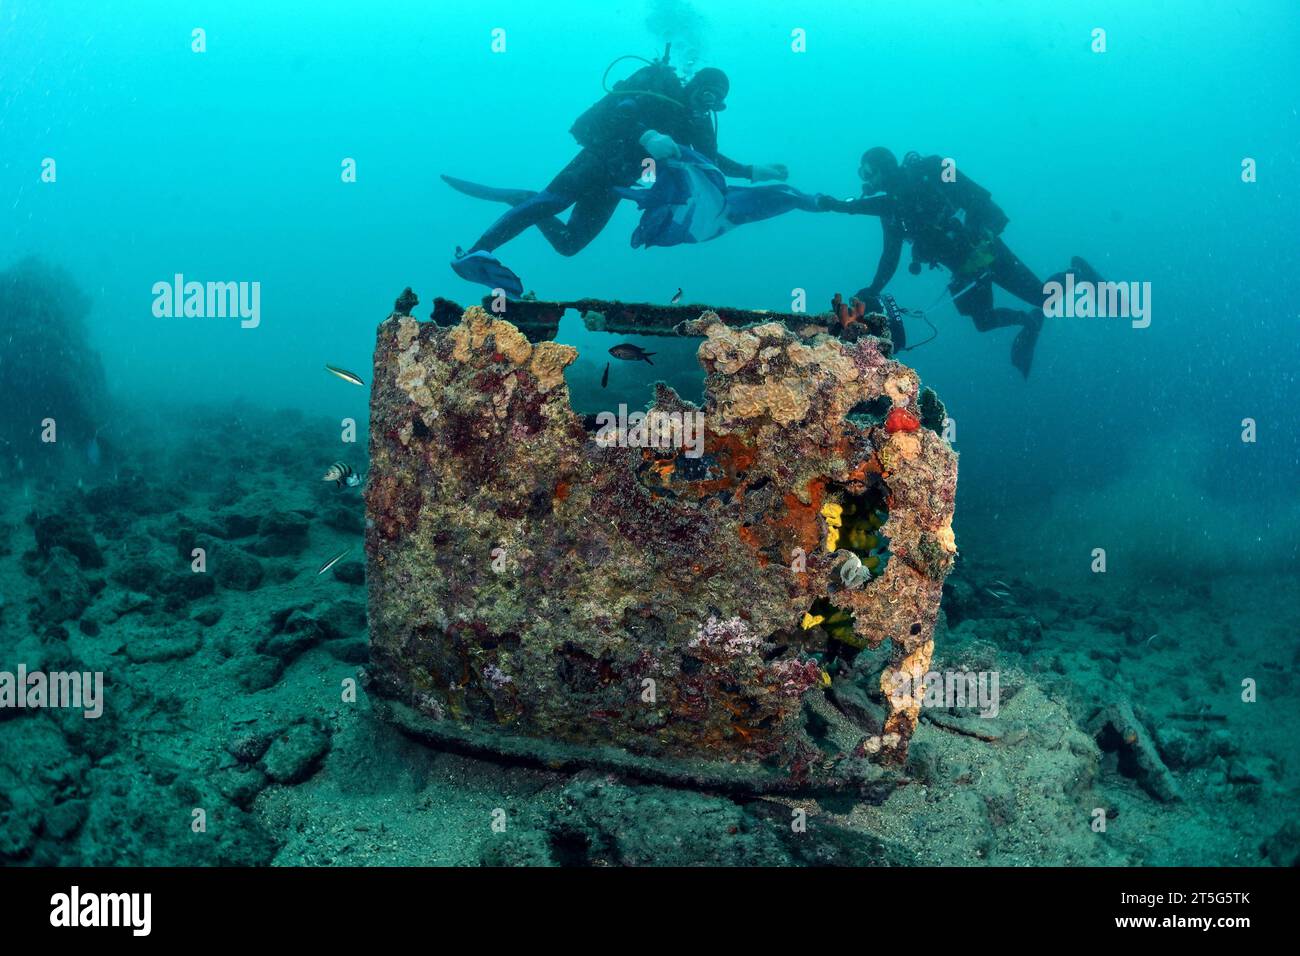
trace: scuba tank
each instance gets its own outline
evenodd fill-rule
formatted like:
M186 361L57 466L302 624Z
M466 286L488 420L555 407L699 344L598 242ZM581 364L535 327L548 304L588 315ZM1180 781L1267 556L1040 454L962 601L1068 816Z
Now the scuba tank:
M942 189L931 168L936 157L923 157L913 150L904 155L898 169L906 185L901 195L907 200L898 217L905 238L912 243L911 262L908 267L911 274L919 274L921 263L936 268L945 247L950 247L954 238L954 231L962 229L958 211Z
M588 148L607 141L610 122L619 102L627 96L648 97L663 102L666 108L685 109L679 95L683 87L675 69L668 63L670 43L661 58L653 60L630 54L615 58L606 68L602 77L602 87L607 94L581 114L570 128L571 133L580 145ZM645 65L611 87L607 85L608 75L615 65L628 59L641 61Z
M939 171L943 164L938 156L922 157L917 152L908 152L901 165L907 177L914 207L908 216L915 235L927 249L920 253L917 241L913 241L913 260L908 269L914 274L920 273L919 262L925 261L932 269L938 265L938 247L946 247L953 261L960 257L961 263L954 271L954 277L963 278L981 275L996 259L996 235L1008 219L985 190L966 177L962 193L956 194L947 189ZM955 194L965 197L961 206L954 201Z

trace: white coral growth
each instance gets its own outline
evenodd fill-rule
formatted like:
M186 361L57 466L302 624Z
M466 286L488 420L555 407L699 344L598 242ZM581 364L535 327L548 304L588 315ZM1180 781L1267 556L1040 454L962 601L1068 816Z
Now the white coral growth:
M722 621L712 616L701 626L696 636L690 643L691 647L719 648L731 656L739 656L758 651L762 643L760 638L749 633L747 626L738 616Z

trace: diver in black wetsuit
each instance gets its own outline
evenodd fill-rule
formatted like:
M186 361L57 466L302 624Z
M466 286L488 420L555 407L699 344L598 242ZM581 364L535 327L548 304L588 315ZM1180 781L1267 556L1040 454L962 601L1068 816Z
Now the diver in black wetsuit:
M609 221L621 197L613 189L633 185L645 173L644 162L649 157L659 162L679 156L679 144L688 146L712 160L725 175L754 181L787 179L785 165L743 165L719 154L714 114L723 110L730 83L722 70L705 67L684 84L667 62L658 60L635 72L584 113L570 130L583 148L543 191L494 189L443 176L452 187L475 197L507 202L513 207L495 222L468 251L453 261L453 268L470 279L463 267L472 266L471 257L485 258L503 272L489 271L484 281L511 274L487 255L529 227L536 225L559 254L571 257L592 241ZM573 209L567 224L556 216L572 205Z
M1012 345L1011 362L1027 378L1031 369L1035 345L1043 323L1044 285L999 237L1009 220L984 188L954 170L952 181L945 181L943 160L937 156L924 157L909 152L901 165L890 150L878 146L863 154L858 173L863 182L863 198L843 201L824 196L819 202L819 210L880 216L884 245L872 283L857 294L864 302L878 295L897 271L904 240L912 244L911 274L919 274L922 263L948 268L952 276L948 288L958 312L971 318L980 332L1010 326L1022 327ZM1027 311L993 306L995 284L1035 307ZM1077 279L1100 280L1087 262L1075 256L1071 263ZM901 348L901 328L894 328L895 346ZM1063 273L1047 281L1063 281Z

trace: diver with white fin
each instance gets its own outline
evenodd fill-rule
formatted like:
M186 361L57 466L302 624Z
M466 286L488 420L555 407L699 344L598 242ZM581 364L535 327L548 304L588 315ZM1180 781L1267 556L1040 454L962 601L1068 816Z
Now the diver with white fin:
M499 218L466 253L459 249L450 266L464 279L504 290L512 298L522 294L522 281L493 255L495 249L535 225L561 256L572 256L589 244L605 227L623 197L617 189L634 185L644 175L646 158L660 162L677 158L683 146L693 149L713 162L726 176L756 180L784 180L788 175L785 165L743 165L718 153L716 114L724 109L730 83L724 73L714 67L699 70L685 83L668 63L668 49L660 60L651 61L614 87L578 118L570 131L583 149L542 191L499 189L443 175L442 179L454 188L472 197L508 203L512 208ZM573 208L567 223L557 217L569 207ZM604 77L619 60L639 57L621 57L608 67Z
M963 174L947 177L943 158L909 153L900 164L892 152L880 146L863 153L858 172L863 183L862 198L847 200L819 197L818 210L880 217L884 242L874 279L856 296L865 302L877 296L896 273L904 241L912 243L911 274L919 274L923 263L935 268L942 266L951 273L948 291L958 312L971 318L980 332L1011 326L1021 327L1012 345L1011 362L1027 379L1043 322L1044 285L999 237L1009 220L988 191ZM1028 310L993 306L994 284L1036 307ZM1077 279L1101 282L1095 270L1084 260L1074 256L1070 266ZM891 321L896 347L905 348L902 327ZM1047 280L1063 282L1063 272Z

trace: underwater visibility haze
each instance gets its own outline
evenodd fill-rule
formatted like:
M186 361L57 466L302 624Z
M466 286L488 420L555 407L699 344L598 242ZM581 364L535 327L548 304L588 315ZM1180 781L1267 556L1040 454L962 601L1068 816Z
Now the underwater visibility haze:
M0 711L0 861L7 866L415 865L1294 866L1299 860L1300 434L1297 430L1300 11L1292 2L905 3L496 2L92 4L0 2ZM55 689L77 674L77 705Z

